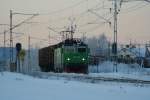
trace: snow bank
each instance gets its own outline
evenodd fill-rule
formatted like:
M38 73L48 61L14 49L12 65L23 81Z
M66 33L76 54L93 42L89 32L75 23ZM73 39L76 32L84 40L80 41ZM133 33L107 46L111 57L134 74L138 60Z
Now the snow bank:
M104 62L100 64L97 66L89 66L89 73L90 71L89 75L93 76L97 76L95 77L100 76L106 77L121 78L130 78L134 79L149 80L150 82L150 69L142 68L137 64L128 64L118 63L117 68L117 72L115 72L115 68L116 68L113 63L114 62L107 61L105 62Z
M135 63L136 64L128 64L118 63L117 66L117 72L127 74L133 74L142 73L147 72L145 73L150 72L150 70L148 71L147 69L141 68L141 66ZM89 72L92 73L110 73L115 72L116 68L114 65L114 63L109 61L106 61L96 66L89 66Z
M109 84L102 84L104 83L98 84L84 83L71 81L65 80L61 80L41 79L35 78L20 74L5 72L4 72L2 76L0 73L0 99L3 100L149 100L150 96L150 87L146 86L140 86L126 85L120 84L112 85L111 83Z

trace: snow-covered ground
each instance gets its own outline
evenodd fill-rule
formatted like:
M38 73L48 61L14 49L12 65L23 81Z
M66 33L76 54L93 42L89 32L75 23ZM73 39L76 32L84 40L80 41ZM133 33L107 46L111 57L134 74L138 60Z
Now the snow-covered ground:
M90 71L89 75L97 77L96 76L110 77L119 78L130 78L134 79L149 80L150 82L150 68L142 68L140 65L136 64L128 64L118 63L117 68L117 72L115 72L116 68L113 64L113 63L114 62L106 61L102 63L97 66L89 66L89 73Z
M89 66L89 72L94 73L111 73L116 71L116 66L114 66L114 62L109 61L105 61L96 66ZM128 74L141 73L145 72L144 73L148 70L146 70L139 65L135 63L136 64L130 64L118 63L117 66L117 71L121 73ZM149 71L150 73L150 70Z
M108 78L106 77L111 78L115 78L128 79L134 79L141 80L150 81L150 75L145 75L137 73L133 74L129 74L119 73L89 73L89 76L98 77L104 77Z
M150 98L150 86L136 86L127 84L115 83L117 84L109 83L105 84L103 83L95 84L78 82L61 79L57 80L58 79L40 79L16 73L4 72L2 76L2 74L0 74L0 100L149 100Z

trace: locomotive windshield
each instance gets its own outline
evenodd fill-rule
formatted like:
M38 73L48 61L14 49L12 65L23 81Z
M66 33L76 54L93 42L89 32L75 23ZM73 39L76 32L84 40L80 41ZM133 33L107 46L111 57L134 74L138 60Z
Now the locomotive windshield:
M78 52L82 52L80 53L86 52L86 48L78 48Z
M74 47L72 46L65 46L64 50L67 52L74 52Z

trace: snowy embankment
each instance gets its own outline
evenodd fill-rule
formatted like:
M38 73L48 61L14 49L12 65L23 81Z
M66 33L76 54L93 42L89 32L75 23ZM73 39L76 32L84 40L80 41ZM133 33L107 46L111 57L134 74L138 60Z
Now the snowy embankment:
M120 78L128 78L133 79L146 80L150 81L150 69L148 68L140 68L142 67L137 64L127 64L119 63L117 66L117 72L115 72L116 68L115 66L114 68L113 62L105 61L107 62L104 62L100 64L97 66L90 66L89 69L89 73L90 71L89 75L91 76L98 77L98 76L105 77Z
M2 76L0 73L0 100L149 100L150 96L150 87L148 86L136 86L125 84L115 84L111 83L107 84L102 83L98 84L85 83L72 81L60 79L59 80L55 79L40 79L16 73L4 72Z
M133 79L146 81L150 81L150 75L146 75L136 74L130 74L116 73L89 73L89 76L96 77L102 77L111 78L124 79Z

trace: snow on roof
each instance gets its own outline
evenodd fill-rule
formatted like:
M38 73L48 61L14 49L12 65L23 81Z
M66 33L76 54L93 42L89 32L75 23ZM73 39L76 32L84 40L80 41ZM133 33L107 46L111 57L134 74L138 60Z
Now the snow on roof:
M123 48L126 50L132 53L138 57L145 57L145 53L146 49L144 48L130 48L132 49L128 48ZM124 49L119 50L122 51Z

